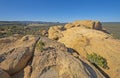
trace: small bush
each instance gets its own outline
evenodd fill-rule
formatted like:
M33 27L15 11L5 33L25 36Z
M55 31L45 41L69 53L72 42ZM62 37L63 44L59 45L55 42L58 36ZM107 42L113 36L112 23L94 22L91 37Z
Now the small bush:
M92 53L94 54L87 54L87 59L92 63L101 67L105 69L108 69L107 63L106 59L101 56L96 54L97 53Z
M44 41L43 43L41 39L40 41L38 41L37 45L37 49L40 49L38 50L43 51L44 49L44 45L45 47Z
M91 29L93 29L91 27L87 26L84 28Z

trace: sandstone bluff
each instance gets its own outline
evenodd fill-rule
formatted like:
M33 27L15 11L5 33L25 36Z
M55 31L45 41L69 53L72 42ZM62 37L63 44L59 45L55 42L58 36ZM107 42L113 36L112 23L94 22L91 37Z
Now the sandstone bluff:
M102 29L102 25L99 21L83 20L81 21L76 21L72 23L67 24L64 26L53 26L49 28L48 33L48 38L39 36L41 37L31 35L27 35L22 37L18 36L14 36L3 38L0 39L0 78L120 78L120 59L119 61L120 55L120 40L115 39L109 34L107 32L103 27ZM97 67L91 63L86 59L87 54L93 54L91 53L95 53L105 58L107 61L109 69L104 69L98 66L99 67Z

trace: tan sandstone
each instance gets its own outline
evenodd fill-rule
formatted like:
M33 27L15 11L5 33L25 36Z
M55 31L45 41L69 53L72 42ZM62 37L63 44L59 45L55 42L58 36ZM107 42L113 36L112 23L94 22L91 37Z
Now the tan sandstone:
M47 36L51 39L57 40L58 39L61 37L62 37L61 30L62 30L62 26L54 26L50 27L50 29L48 31L49 35Z
M63 35L63 37L59 38L59 40L58 41L66 45L66 46L75 50L82 56L86 57L87 54L96 53L99 55L103 56L107 60L109 68L108 70L106 69L101 68L104 72L108 74L111 78L119 78L120 76L120 59L119 61L120 55L119 57L120 53L120 40L113 39L110 34L105 33L101 31L91 29L80 27L74 27L72 28L71 28L61 32Z
M74 21L76 22L66 24L65 27L67 29L74 27L85 27L91 29L93 29L102 30L102 26L100 22L99 21L87 20L77 20L79 21Z
M4 41L6 41L6 39L3 39L4 40L3 42L2 42L0 44L1 44L0 47L1 47L0 52L1 55L0 56L1 61L0 62L0 68L5 70L6 71L11 75L14 74L19 71L23 69L31 58L33 54L34 50L34 47L37 40L37 38L33 36L28 35L21 38L22 39L14 40L15 39L11 40L7 39L7 41L7 43L5 42ZM0 42L1 41L3 41L2 40L1 38Z

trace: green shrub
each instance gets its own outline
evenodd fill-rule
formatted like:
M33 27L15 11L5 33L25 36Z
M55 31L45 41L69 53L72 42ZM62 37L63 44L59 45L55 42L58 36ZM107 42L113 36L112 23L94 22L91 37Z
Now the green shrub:
M101 56L96 54L97 53L92 53L94 54L87 54L87 59L92 63L105 69L108 69L107 63L106 59Z
M44 49L44 45L45 47L44 41L43 43L41 39L40 41L38 41L37 45L37 49L41 51L45 50Z
M91 29L93 29L91 27L87 26L84 28Z

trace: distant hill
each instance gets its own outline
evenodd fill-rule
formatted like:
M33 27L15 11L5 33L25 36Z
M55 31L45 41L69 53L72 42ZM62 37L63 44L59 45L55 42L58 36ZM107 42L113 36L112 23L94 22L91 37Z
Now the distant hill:
M64 24L66 23L54 22L50 22L38 21L0 21L0 26L6 26L10 25L8 26L13 25L22 25L35 24L48 24L53 25Z

